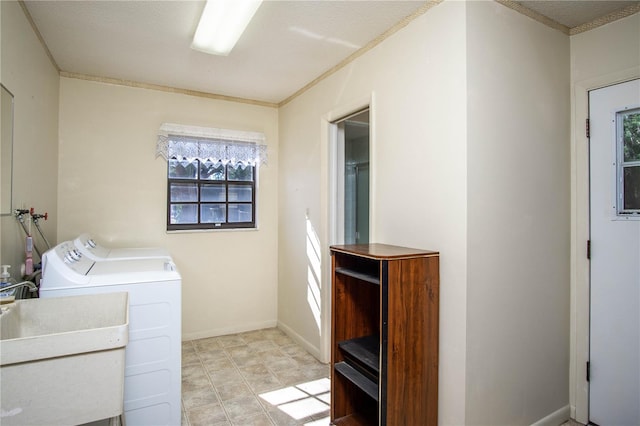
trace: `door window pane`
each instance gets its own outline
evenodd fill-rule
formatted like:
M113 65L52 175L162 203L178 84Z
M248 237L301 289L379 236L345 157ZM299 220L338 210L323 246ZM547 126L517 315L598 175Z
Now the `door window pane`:
M170 190L170 196L171 202L198 202L198 188L196 183L171 183Z
M624 116L623 121L623 161L627 162L632 161L640 161L640 112L636 113L632 113Z
M198 166L197 165L198 161L191 162L184 160L170 159L168 168L169 178L186 179L197 179Z
M634 167L625 167L623 171L624 193L624 210L640 210L640 166L636 166Z
M211 202L216 201L224 202L226 197L225 192L225 184L203 184L201 188L202 193L201 194L201 201Z
M198 223L197 212L197 205L193 204L171 204L170 217L170 224L189 224Z
M248 202L252 201L252 187L244 185L230 184L229 187L229 201L248 201Z
M201 223L221 223L226 221L225 204L202 204L200 214L201 212Z
M252 206L249 204L229 204L229 213L228 222L252 222Z

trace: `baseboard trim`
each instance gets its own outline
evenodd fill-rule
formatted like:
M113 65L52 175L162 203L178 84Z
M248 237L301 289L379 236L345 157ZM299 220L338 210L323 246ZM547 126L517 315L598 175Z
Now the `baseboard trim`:
M277 320L270 320L268 321L250 323L225 327L190 333L184 333L182 336L182 341L187 341L233 334L257 330L276 327L278 324Z
M290 327L283 323L278 320L277 327L284 332L306 350L313 356L317 359L322 362L319 348L315 346L309 342L296 332Z
M570 419L570 411L571 413L570 405L565 405L567 406L562 407L554 412L539 420L530 426L557 426L562 424Z

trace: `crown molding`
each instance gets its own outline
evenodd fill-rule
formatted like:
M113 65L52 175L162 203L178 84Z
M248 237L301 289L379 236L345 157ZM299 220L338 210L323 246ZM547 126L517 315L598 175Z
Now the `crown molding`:
M496 2L515 11L520 13L545 25L549 27L557 30L567 35L571 34L570 33L570 28L551 19L543 15L524 6L516 1L510 0L493 0Z
M583 24L570 29L570 35L574 35L582 33L599 27L618 20L632 15L640 12L640 1L623 9L609 14L602 17L596 19L588 23Z
M128 80L97 76L93 76L79 73L75 73L64 71L60 71L60 76L68 78L90 81L123 86L137 88L180 94L205 98L253 105L273 108L277 108L278 104L270 102L256 100L236 97L178 88Z

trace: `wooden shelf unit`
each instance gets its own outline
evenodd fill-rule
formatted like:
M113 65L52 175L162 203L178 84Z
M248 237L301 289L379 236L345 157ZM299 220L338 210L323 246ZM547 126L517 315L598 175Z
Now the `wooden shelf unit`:
M335 425L437 425L438 391L439 270L439 253L382 244L330 246L332 258L332 337L331 360L331 423Z

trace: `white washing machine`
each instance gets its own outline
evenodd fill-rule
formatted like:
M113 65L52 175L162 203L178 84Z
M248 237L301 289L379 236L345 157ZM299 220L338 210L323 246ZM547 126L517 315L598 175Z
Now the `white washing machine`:
M43 254L42 265L42 278L40 284L40 297L45 298L75 295L127 291L129 295L129 342L125 350L124 415L127 426L150 425L171 425L176 426L181 424L181 277L172 261L164 258L111 261L95 261L83 255L75 247L72 241L62 243Z
M159 258L172 259L169 253L166 249L160 248L108 248L98 244L88 233L83 233L74 240L75 248L82 254L90 259L97 261L106 261L132 259Z

